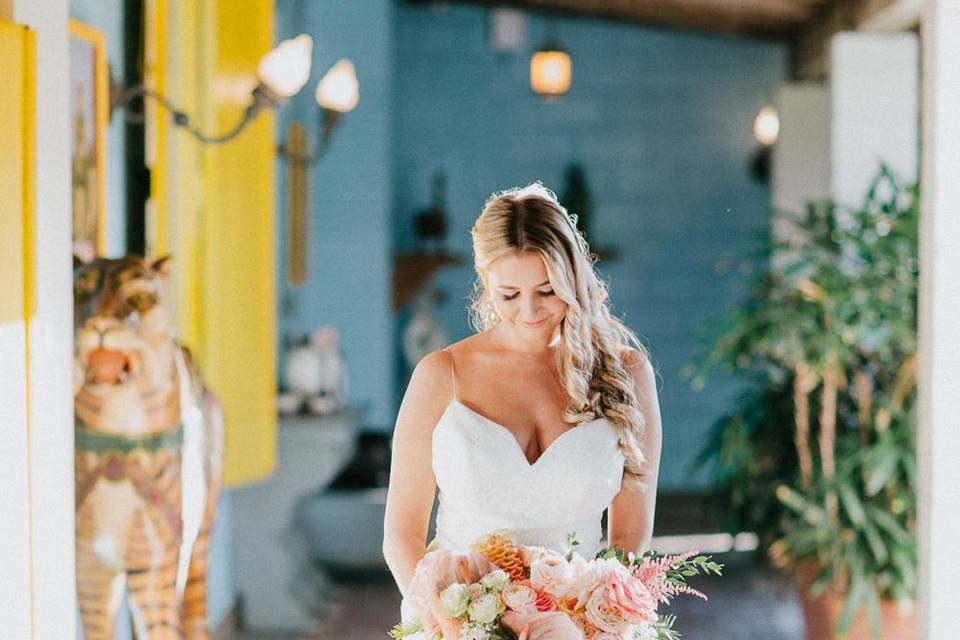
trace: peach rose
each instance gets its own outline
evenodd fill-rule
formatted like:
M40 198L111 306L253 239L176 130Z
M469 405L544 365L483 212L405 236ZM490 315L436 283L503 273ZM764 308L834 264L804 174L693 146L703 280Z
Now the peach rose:
M587 640L623 640L623 635L620 633L612 633L605 631L600 630L593 635L587 638Z
M638 624L642 622L654 622L657 618L657 601L642 582L630 574L624 575L618 572L611 572L606 578L601 590L608 602L619 609L626 620L633 624Z
M556 597L562 597L569 589L573 581L574 575L573 566L562 556L548 553L535 560L530 565L530 581L534 587L547 592Z
M629 623L623 611L615 604L609 601L605 593L605 588L594 590L587 602L584 614L588 622L600 630L612 633L622 633Z

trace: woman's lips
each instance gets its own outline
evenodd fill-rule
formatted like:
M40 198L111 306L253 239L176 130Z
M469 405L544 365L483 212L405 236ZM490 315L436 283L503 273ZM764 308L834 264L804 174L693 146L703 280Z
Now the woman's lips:
M523 321L521 321L524 325L528 327L533 328L540 326L546 321L546 319L542 319L542 320L532 323Z

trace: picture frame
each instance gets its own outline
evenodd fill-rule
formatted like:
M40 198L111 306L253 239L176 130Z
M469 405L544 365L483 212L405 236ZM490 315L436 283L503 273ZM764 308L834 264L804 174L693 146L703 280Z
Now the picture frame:
M72 18L69 22L70 46L70 77L69 102L71 125L71 166L72 242L74 254L85 262L105 253L106 246L106 133L109 115L109 83L105 36L101 31Z

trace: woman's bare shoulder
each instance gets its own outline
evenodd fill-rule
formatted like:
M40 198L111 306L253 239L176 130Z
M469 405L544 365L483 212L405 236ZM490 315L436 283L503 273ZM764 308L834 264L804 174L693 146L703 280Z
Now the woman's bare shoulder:
M642 386L652 382L655 384L655 372L649 354L646 350L639 350L635 348L624 345L621 349L621 357L624 367L631 375L638 386Z

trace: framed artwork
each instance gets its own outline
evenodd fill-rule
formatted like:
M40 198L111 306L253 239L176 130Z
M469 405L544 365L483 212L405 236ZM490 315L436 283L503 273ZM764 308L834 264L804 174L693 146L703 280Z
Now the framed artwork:
M109 83L104 34L77 20L70 20L70 94L69 103L71 118L72 228L73 251L83 262L105 253L106 230L105 223L106 190L105 173L106 131L108 120Z

